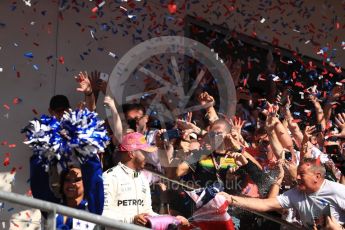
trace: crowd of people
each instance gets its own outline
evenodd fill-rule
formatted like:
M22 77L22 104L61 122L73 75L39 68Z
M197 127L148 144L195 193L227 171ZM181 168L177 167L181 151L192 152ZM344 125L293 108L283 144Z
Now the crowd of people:
M105 151L79 165L73 164L61 172L52 168L47 172L42 169L40 162L34 155L31 159L31 188L34 197L62 204L108 217L118 221L145 226L152 224L157 216L168 215L172 217L169 223L174 223L175 228L188 229L199 228L208 229L205 225L199 226L194 214L200 205L192 200L186 192L188 189L213 188L213 196L226 201L228 206L227 212L232 218L224 225L224 229L278 229L287 227L259 218L249 211L268 212L274 216L307 229L343 229L345 225L345 111L333 108L336 103L341 104L345 89L345 82L338 83L326 94L320 94L315 87L310 87L305 93L305 100L313 105L312 114L305 119L296 119L293 103L297 97L288 86L278 91L274 97L269 97L262 92L246 90L237 83L240 73L240 63L234 63L232 72L237 90L237 106L235 116L229 117L216 111L217 101L211 91L203 90L197 91L196 102L204 108L199 111L187 112L171 121L163 123L152 113L147 113L147 101L143 102L120 105L109 95L105 95L104 104L112 113L111 121L107 122L109 135L112 140ZM99 73L86 74L81 72L76 76L77 90L85 94L85 100L78 108L85 107L92 111L96 110L96 104L99 93L105 94L107 83L99 78ZM67 98L62 95L56 95L50 100L49 113L59 119L70 106ZM58 215L57 224L60 229L71 229L80 222L69 217Z

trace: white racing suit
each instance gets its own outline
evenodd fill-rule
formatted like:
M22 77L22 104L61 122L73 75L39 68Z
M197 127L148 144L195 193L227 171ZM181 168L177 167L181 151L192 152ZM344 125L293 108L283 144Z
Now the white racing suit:
M157 214L153 212L151 204L151 197L149 183L143 175L127 167L120 162L119 164L103 173L104 187L104 209L102 215L125 223L133 223L134 216L138 214L146 213L152 216L157 215Z

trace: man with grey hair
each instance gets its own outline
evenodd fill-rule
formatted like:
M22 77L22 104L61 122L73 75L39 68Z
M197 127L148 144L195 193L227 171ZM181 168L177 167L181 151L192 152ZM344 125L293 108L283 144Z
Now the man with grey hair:
M332 225L336 226L339 222L338 228L327 228L330 229L341 229L340 225L344 225L345 221L345 186L339 183L333 182L325 179L326 170L325 169L318 159L305 158L300 164L297 171L297 186L274 198L262 199L238 197L230 195L226 193L222 193L227 199L230 205L241 207L255 211L264 212L274 210L278 210L282 208L292 208L298 211L301 220L304 226L308 228L312 228L316 226L319 229Z

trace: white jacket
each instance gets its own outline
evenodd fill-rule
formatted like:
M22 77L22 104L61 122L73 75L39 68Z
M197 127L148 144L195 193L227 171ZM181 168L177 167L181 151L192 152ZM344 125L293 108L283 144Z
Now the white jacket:
M104 209L102 215L125 223L133 223L134 216L143 213L147 213L150 215L158 215L153 212L151 204L151 197L149 184L145 177L141 174L120 163L119 164L103 173L104 187L105 196L104 199Z

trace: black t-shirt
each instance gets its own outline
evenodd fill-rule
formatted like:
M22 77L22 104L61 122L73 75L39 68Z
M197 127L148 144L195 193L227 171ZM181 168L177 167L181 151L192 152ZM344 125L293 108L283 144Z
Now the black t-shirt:
M191 154L186 161L189 166L193 172L196 184L202 187L205 187L212 184L218 180L217 175L217 171L221 181L225 181L227 172L230 167L234 167L236 166L235 162L233 158L226 157L226 155L208 151L196 151ZM219 165L219 169L217 170L215 165L212 158L216 161L216 165Z

